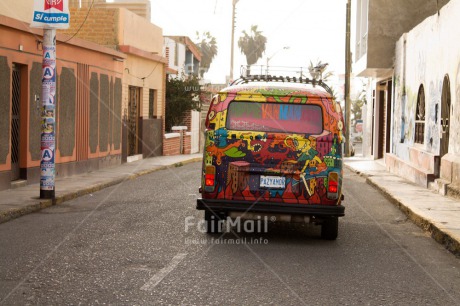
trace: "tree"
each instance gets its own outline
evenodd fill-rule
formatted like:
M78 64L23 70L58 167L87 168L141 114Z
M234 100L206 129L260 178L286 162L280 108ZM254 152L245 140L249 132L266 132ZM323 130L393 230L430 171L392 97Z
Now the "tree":
M201 52L202 56L200 64L200 76L203 77L204 73L208 71L212 62L214 58L218 53L218 49L215 37L211 36L210 32L203 32L200 37L199 32L196 32L197 37L197 41L196 45L197 45Z
M201 106L201 102L200 98L201 94L201 89L198 78L195 76L191 76L187 78L183 77L168 78L166 82L166 99L165 122L166 131L170 131L173 126L182 125L184 116L188 111L195 110L200 110Z
M362 107L365 101L358 99L356 100L352 100L351 103L351 111L353 118L354 121L361 119L362 119Z
M351 100L351 110L350 110L353 116L354 121L356 122L356 120L362 119L362 108L364 104L367 104L367 91L364 83L361 91L357 97L357 98Z
M249 66L255 64L262 56L265 51L267 39L266 37L262 35L262 31L257 31L257 25L251 25L250 35L246 31L242 31L243 36L240 37L238 41L238 46L243 54L246 56L247 64Z

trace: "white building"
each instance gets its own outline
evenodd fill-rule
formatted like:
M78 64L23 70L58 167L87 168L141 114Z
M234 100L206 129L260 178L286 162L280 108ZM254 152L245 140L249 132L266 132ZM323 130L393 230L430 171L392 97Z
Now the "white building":
M363 144L363 155L376 159L383 158L389 170L423 186L427 186L436 179L442 178L449 182L455 182L455 155L460 153L456 148L460 143L459 136L449 131L449 125L457 126L458 122L455 118L449 119L449 112L453 115L458 113L455 96L459 81L458 72L460 53L460 43L454 38L459 36L459 29L455 24L460 16L460 0L419 1L415 0L358 0L354 9L356 23L353 71L356 76L369 78L367 104L363 110L364 127ZM442 105L451 106L449 107L443 109Z
M460 29L457 24L460 17L460 0L450 0L439 12L427 18L413 29L402 35L396 43L394 77L395 83L394 104L392 128L392 147L391 154L386 158L388 167L393 171L400 174L406 173L410 180L426 186L436 178L445 193L447 184L460 183L460 111L459 107L460 95L460 39Z
M199 64L201 60L201 54L198 47L186 36L164 36L164 56L169 59L169 75L174 77L179 76L198 75L199 69Z

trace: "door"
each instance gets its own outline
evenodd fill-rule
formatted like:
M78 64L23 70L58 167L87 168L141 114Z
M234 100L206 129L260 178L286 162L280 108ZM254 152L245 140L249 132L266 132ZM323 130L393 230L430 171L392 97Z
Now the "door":
M386 112L385 121L386 128L385 129L386 133L385 138L385 151L386 153L390 153L391 147L391 132L392 112L391 104L392 98L392 81L388 81L387 85L386 98L386 107L385 114Z
M377 144L376 159L384 158L384 153L390 153L391 118L391 110L392 88L392 84L391 80L387 80L378 84L377 89L378 98L376 102L374 98L373 99L377 106L376 112L378 126L376 128L378 132Z
M138 138L139 124L138 126L139 110L140 92L140 88L131 86L129 88L129 94L128 117L128 156L139 154Z
M383 158L383 154L385 143L385 120L386 116L385 109L385 100L386 96L385 92L386 88L384 84L380 84L378 88L378 102L377 100L378 108L378 122L377 120L378 128L377 151L377 153L376 158L379 159Z
M200 112L196 111L192 111L191 117L191 154L199 152L200 134Z
M16 65L13 64L12 79L12 101L11 108L12 106L11 115L12 113L11 122L11 179L12 181L20 179L20 167L19 162L20 150L19 152L20 144L20 104L21 90L20 86L21 82L20 75L20 68Z
M449 137L450 115L451 104L450 85L450 81L448 76L446 75L443 82L441 101L441 122L440 120L442 130L440 142L440 158L441 158L448 153L449 141Z
M371 150L370 154L373 155L374 155L374 138L376 137L375 134L375 113L376 99L375 94L376 96L376 92L374 89L372 92L372 118L371 127L372 129L370 146ZM363 153L364 155L364 152Z

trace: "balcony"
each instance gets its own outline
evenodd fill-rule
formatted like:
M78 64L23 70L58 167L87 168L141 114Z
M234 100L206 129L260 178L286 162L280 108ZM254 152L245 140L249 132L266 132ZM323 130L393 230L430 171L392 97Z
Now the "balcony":
M386 78L392 75L395 53L395 48L396 42L400 39L403 34L408 32L427 17L437 13L437 10L446 4L448 0L429 1L411 0L374 0L370 1L366 0L357 0L355 15L356 15L356 30L355 34L356 42L353 67L353 73L359 77L370 77L378 79Z

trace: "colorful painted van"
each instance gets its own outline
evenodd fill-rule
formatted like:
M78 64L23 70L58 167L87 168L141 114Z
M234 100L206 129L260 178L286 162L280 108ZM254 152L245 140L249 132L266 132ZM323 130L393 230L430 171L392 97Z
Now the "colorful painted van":
M288 82L284 79L270 82L245 78L224 89L212 99L206 122L205 143L202 175L201 198L197 200L197 209L205 211L205 221L207 232L212 233L221 231L219 223L227 218L245 218L254 219L263 216L275 217L279 220L310 222L321 225L321 238L335 240L338 233L338 217L344 216L342 189L342 153L344 121L340 104L334 100L327 85L320 81L313 86L300 79L295 82Z

